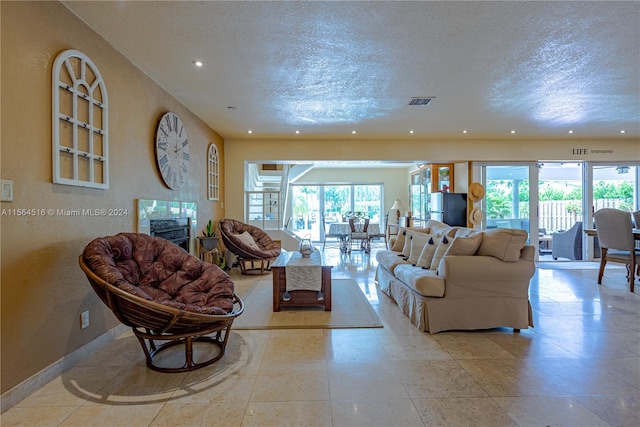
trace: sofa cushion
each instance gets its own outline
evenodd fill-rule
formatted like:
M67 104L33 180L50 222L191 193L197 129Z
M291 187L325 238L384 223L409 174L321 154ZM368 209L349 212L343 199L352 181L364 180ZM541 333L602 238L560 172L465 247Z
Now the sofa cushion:
M455 237L465 237L474 235L482 233L482 231L471 228L465 227L458 227L454 236Z
M408 258L408 262L412 264L416 264L424 248L431 236L431 235L419 232L417 233L412 233L408 236L410 240L410 253Z
M424 247L416 263L417 266L422 267L429 269L434 255L440 239L431 235L427 235L429 236L427 243Z
M439 264L442 259L449 248L451 243L453 239L449 237L443 236L436 248L431 264L429 268L432 270L437 270Z
M441 236L445 234L451 227L447 224L436 220L431 219L427 221L426 226L430 231L430 234L435 234L433 235Z
M401 264L396 267L394 274L398 279L417 292L424 296L433 297L443 297L445 292L445 286L444 279L436 275L435 271L428 270L408 264Z
M520 259L522 249L525 245L529 234L526 231L518 229L496 228L494 229L488 229L483 231L483 235L482 242L477 252L477 255L492 256L503 261L514 262Z
M381 250L376 253L376 259L379 265L380 265L393 274L397 265L404 264L408 264L407 260L404 260L401 253L395 251Z
M469 236L463 237L455 237L452 242L449 248L445 254L445 256L462 256L475 255L479 248L482 242L483 237L483 233L477 233Z

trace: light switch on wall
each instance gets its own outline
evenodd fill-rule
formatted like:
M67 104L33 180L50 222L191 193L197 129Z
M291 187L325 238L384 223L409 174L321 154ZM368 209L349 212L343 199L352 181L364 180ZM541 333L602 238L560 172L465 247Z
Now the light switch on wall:
M13 201L13 181L9 180L0 180L1 194L1 201Z

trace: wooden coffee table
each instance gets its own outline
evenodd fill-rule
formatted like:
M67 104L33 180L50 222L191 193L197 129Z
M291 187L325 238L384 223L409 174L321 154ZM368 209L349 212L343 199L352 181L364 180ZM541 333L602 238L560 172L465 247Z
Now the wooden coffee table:
M322 265L323 261L318 261L321 268L321 290L324 296L324 300L318 301L318 291L314 290L295 290L289 291L290 297L290 301L284 301L283 297L286 290L286 271L287 265L294 252L287 252L283 251L272 264L273 280L273 312L279 312L282 306L323 306L325 311L331 311L331 272L332 266Z

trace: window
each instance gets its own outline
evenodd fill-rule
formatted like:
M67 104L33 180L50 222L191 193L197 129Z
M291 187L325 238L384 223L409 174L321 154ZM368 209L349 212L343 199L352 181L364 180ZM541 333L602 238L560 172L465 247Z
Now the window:
M372 223L381 223L382 215L383 186L379 184L323 184L309 185L297 184L291 186L292 198L287 212L291 212L293 223L290 230L301 237L310 234L313 241L322 241L327 230L322 230L320 218L324 214L326 227L335 222L342 222L345 214L350 211L364 212Z
M209 200L219 200L219 161L218 152L217 148L215 144L210 144L208 151L207 183L207 188L208 190L207 195Z
M75 49L62 52L56 59L52 71L52 139L53 183L104 189L109 189L108 142L108 107L106 86L99 71L90 58Z

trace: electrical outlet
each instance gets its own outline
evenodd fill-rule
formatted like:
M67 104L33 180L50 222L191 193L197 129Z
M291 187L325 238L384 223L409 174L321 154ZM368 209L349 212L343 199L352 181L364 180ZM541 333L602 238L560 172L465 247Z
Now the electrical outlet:
M89 311L85 311L81 313L81 329L84 329L88 327L90 322L89 321Z

